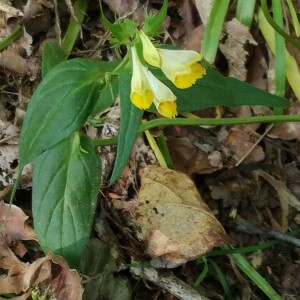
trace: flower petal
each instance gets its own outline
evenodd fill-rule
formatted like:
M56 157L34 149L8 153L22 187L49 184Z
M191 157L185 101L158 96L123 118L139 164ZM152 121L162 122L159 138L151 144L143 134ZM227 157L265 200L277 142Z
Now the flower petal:
M138 57L135 47L131 47L132 59L132 63L133 73L131 81L131 90L130 99L134 105L141 109L146 109L150 107L153 101L154 97L154 93L151 88L148 78L146 77L146 73L147 69L142 65Z
M146 75L149 81L152 91L153 89L154 95L154 103L159 113L164 116L170 118L174 117L178 114L177 113L176 97L172 91L171 89L170 89L164 84L160 81L148 70L146 70Z
M197 79L201 78L205 73L205 68L196 63L201 60L202 56L198 52L186 50L177 50L157 49L162 58L162 64L161 68L164 73L168 79L172 81L176 87L181 88L186 88L190 87L195 83Z
M159 113L164 116L169 118L173 118L173 117L177 116L177 106L175 101L165 101L161 100L160 102L157 102L155 98L154 103Z
M143 47L143 55L146 62L153 66L160 68L161 66L161 58L157 50L153 44L150 40L148 36L141 30L139 31L139 35L141 39Z
M172 62L176 62L176 64L186 65L189 66L197 62L202 60L202 58L203 58L201 54L195 51L189 50L174 50L158 48L157 50L161 56L162 60L167 59L167 60Z

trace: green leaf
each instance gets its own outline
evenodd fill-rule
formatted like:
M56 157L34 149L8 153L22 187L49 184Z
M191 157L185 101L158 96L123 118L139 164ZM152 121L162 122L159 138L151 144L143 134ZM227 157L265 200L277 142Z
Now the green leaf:
M143 31L148 35L151 36L157 35L157 34L159 31L160 27L164 20L166 16L167 12L168 5L168 1L167 0L163 0L163 5L161 9L158 13L158 14L154 16L152 15L146 15L143 27Z
M49 149L62 140L66 138L73 132L79 129L84 123L90 114L93 108L102 84L105 73L113 70L116 64L113 62L100 62L84 59L74 59L60 64L54 68L48 73L34 93L30 101L23 125L20 140L20 166L22 167L33 160L43 152Z
M129 98L131 86L131 72L128 67L125 67L119 75L119 82L120 104L120 130L118 140L117 154L115 163L111 178L110 179L110 184L114 183L121 174L127 162L132 150L135 141L137 136L140 123L143 114L143 110L141 110L132 104L130 98Z
M285 99L254 87L246 83L236 79L222 76L219 72L210 67L206 68L207 73L204 77L198 80L192 87L185 89L177 89L160 71L152 69L152 72L163 82L172 89L172 90L177 97L177 108L178 112L189 112L208 108L220 105L231 107L245 105L261 105L273 107L284 107L288 106L288 101Z
M81 273L85 275L90 279L84 287L83 299L90 300L96 300L101 298L112 300L128 300L132 299L132 294L129 280L120 276L116 276L116 272L118 271L116 263L116 258L112 256L111 251L112 245L107 245L98 239L91 239L88 244L87 249L81 263Z
M103 11L101 2L100 1L101 16L104 24L118 41L121 44L126 44L131 43L131 40L134 36L136 32L137 24L133 21L127 18L125 20L121 21L122 20L117 20L116 23L111 23L106 17Z
M109 107L114 103L118 93L118 77L116 76L112 76L108 84L104 87L99 96L96 102L92 112L91 115L93 116L103 111Z
M66 57L64 53L63 49L56 44L52 43L46 43L44 46L42 56L42 77L44 78L47 73L57 65L62 62L66 60Z
M91 231L96 204L98 191L100 186L101 166L101 162L99 156L94 152L93 143L86 137L81 137L81 141L78 133L75 133L69 138L61 142L51 149L45 152L36 159L33 175L33 191L32 206L35 230L40 243L45 253L51 251L58 255L64 256L71 267L78 267L80 259L85 249Z

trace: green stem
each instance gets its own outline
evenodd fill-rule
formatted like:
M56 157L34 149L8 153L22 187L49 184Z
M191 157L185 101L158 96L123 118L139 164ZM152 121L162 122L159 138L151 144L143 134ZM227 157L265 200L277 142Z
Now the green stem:
M300 43L296 40L294 39L281 28L275 22L271 16L268 10L268 6L267 5L266 0L261 0L261 8L264 15L268 22L273 28L273 29L286 39L289 42L299 51L300 51Z
M209 125L213 126L232 125L250 124L259 123L271 123L294 122L300 122L300 115L275 115L270 116L249 117L245 118L208 118L192 119L178 118L172 119L162 118L149 121L146 123L141 125L138 132L140 133L153 128L161 126L173 126L177 125L182 126L200 126ZM105 146L110 145L117 144L118 137L113 137L115 138L98 140L94 141L94 146Z
M79 32L81 28L81 25L83 21L89 0L77 0L74 4L74 13L77 19L76 21L71 15L69 26L62 41L62 46L61 46L64 51L66 56L68 56L71 52Z
M4 231L7 224L9 214L10 214L11 207L13 203L15 197L16 191L19 185L21 179L21 175L23 170L23 168L20 168L18 172L18 174L16 180L14 184L13 189L10 196L9 205L6 210L5 213L4 217L4 221L0 225L0 233L2 233Z
M8 36L1 40L0 45L0 51L1 51L7 47L16 40L20 37L21 37L23 33L23 29L19 24Z

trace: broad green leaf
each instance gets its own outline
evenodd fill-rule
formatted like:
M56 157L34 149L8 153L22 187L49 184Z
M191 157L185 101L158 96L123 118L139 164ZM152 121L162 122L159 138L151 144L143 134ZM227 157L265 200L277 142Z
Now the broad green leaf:
M85 249L91 231L96 204L98 191L100 187L101 163L99 156L95 154L92 142L86 137L79 137L79 133L75 133L69 138L61 142L49 150L45 152L36 159L33 175L33 191L32 206L35 230L40 243L46 254L49 251L62 256L67 260L71 267L78 267L82 255Z
M20 140L20 166L22 167L33 160L44 151L49 149L78 129L82 126L92 111L99 92L103 83L103 78L106 72L112 71L117 64L113 62L100 62L84 59L74 59L60 64L51 70L45 77L34 93L30 101L23 125Z
M96 101L95 105L91 114L93 116L103 111L111 106L114 102L117 96L118 92L118 77L116 76L112 76L109 83L104 87Z
M44 46L42 56L42 77L44 78L47 73L57 65L62 62L66 60L66 57L64 53L63 49L56 44L52 43L46 43Z
M116 258L111 255L111 245L107 245L98 239L91 239L88 244L87 249L81 263L81 273L90 278L84 287L83 299L90 300L96 300L101 298L112 300L128 300L132 299L132 295L130 283L128 279L117 276L116 272L118 271L116 263Z
M231 107L245 105L261 105L273 107L284 107L288 105L288 101L285 99L269 93L236 79L222 76L219 72L210 67L207 67L207 74L196 82L192 87L185 89L177 89L161 72L156 69L152 69L153 73L163 82L172 89L172 90L177 97L177 110L180 112L189 112L208 108L220 105Z
M155 16L151 15L146 15L143 27L144 32L148 35L153 36L158 34L160 29L160 27L164 20L166 16L167 12L168 5L168 1L167 0L163 0L163 5L160 11Z
M129 98L131 86L131 72L128 67L125 67L119 75L119 82L120 104L120 130L118 138L117 154L112 175L110 179L110 184L114 183L121 174L127 162L132 150L132 148L136 139L141 119L143 114L143 110L141 110L132 104L130 98Z

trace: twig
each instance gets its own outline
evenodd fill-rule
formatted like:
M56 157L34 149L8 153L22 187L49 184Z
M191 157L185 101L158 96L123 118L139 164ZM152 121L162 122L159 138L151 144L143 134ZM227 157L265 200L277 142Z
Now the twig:
M165 272L161 274L153 268L145 268L131 267L131 272L135 275L143 278L150 281L160 287L166 290L173 295L179 299L184 300L210 300L206 297L201 295L197 291L187 284L178 278L171 272Z
M275 230L271 229L272 230L267 230L259 227L246 220L239 216L237 216L235 220L237 225L237 229L242 232L249 234L256 234L265 237L269 238L273 238L280 241L290 243L298 247L300 247L300 239L293 237Z

